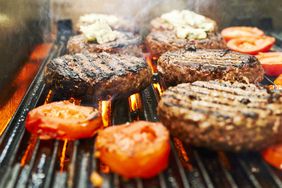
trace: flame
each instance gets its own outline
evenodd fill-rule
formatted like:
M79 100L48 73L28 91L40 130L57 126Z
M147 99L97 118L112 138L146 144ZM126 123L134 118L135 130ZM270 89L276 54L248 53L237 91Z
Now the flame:
M162 95L164 90L159 83L153 83L153 88L154 86L155 92L156 90L159 95L160 97Z
M136 94L132 94L128 99L129 104L130 108L130 112L134 112L140 110L142 106L141 101L141 97L139 93L134 93Z
M24 64L17 74L15 74L15 79L12 80L7 87L8 88L3 88L2 93L0 100L1 104L0 105L0 136L1 136L8 125L13 115L16 111L25 94L38 70L42 61L48 54L52 46L52 43L43 43L45 44L40 44L33 50L32 54ZM34 54L40 54L36 58Z
M36 144L37 140L37 136L35 135L31 135L31 137L29 141L28 145L25 151L25 153L24 153L20 163L22 167L23 166L24 166L29 158L30 158L32 152Z
M63 172L64 170L65 157L67 145L68 144L68 140L66 139L65 138L64 143L61 154L60 161L60 172Z
M173 138L174 144L178 154L180 160L184 168L188 169L190 172L193 168L193 167L189 161L189 158L185 149L183 145L182 140L181 142L178 138L174 137Z
M104 127L107 127L111 125L111 100L106 100L108 101L103 100L101 101L99 101L99 109L101 113L102 117L102 119Z
M52 99L53 95L53 91L51 90L49 90L45 100L44 103L45 104L50 103Z
M151 69L152 71L152 73L157 73L158 71L157 72L157 67L156 62L155 64L150 55L145 55L145 58L148 65Z

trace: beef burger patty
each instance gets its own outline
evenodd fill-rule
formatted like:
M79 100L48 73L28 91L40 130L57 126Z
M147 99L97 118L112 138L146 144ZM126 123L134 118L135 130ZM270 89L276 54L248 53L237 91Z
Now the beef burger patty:
M187 144L219 150L239 151L244 150L260 150L282 139L282 97L281 92L270 91L265 88L257 86L253 84L247 84L236 82L233 83L225 81L212 81L206 82L202 81L198 81L193 83L180 84L165 91L158 105L158 111L161 122L167 127L174 136L178 137Z
M264 72L262 67L260 63L256 57L249 55L223 50L215 49L197 50L189 49L187 50L180 50L172 52L168 52L164 54L159 58L158 63L158 70L167 85L175 85L181 83L192 82L200 80L205 81L219 79L232 81L249 82L253 83L255 82L259 82L263 80Z
M143 58L138 58L133 56L104 53L88 53L82 54L80 53L71 55L67 55L54 59L47 64L44 77L46 83L57 90L65 96L80 97L84 97L89 96L101 99L111 96L117 97L125 95L126 96L139 91L150 85L152 73L150 69Z

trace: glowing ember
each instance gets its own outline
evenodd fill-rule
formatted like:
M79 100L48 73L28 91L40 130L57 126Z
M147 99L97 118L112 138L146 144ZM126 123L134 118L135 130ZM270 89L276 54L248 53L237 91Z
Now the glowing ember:
M21 166L24 166L30 158L36 144L37 140L37 136L35 135L31 135L31 137L29 141L28 145L24 153L20 163L21 163Z
M81 104L81 100L80 99L76 99L72 97L69 99L69 102L74 103L76 105L80 105Z
M174 144L176 149L180 160L184 168L189 169L187 170L192 170L193 168L189 161L189 158L185 149L182 142L179 139L175 137L173 138Z
M67 145L68 144L68 140L66 139L65 138L64 143L61 154L60 161L60 172L63 172L64 170L65 157Z
M109 127L107 126L111 125L111 100L106 100L108 101L99 101L99 110L101 113L104 127Z
M153 73L157 73L158 71L157 72L157 67L156 62L155 64L150 55L145 55L145 58L148 65L151 69Z
M156 90L159 95L162 95L163 91L163 89L159 83L153 83L153 86L155 90Z
M49 90L46 98L44 102L44 104L50 103L52 99L53 95L53 91L51 90Z
M141 101L141 97L139 93L138 93L131 95L128 99L128 100L130 108L130 112L134 112L140 110L142 106Z

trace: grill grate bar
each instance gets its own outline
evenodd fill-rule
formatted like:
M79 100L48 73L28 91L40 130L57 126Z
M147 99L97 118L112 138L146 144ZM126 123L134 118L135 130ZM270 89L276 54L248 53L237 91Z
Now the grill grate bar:
M75 169L77 161L77 157L78 151L77 153L79 142L77 139L74 143L73 150L71 158L72 159L68 169L68 176L67 183L67 187L72 188L73 188L76 180L75 177Z
M261 160L261 166L266 169L267 174L269 174L275 183L276 183L277 187L282 187L282 183L281 179L278 178L273 171L273 169L271 167Z
M21 169L21 165L19 163L15 165L14 166L12 170L12 174L8 183L7 186L3 185L0 187L5 187L10 188L14 187L18 178L18 174L19 174Z
M220 151L219 153L218 151L218 157L221 168L226 178L230 185L230 187L234 188L238 188L238 186L235 181L231 173L229 172L230 168L230 164L229 160L226 155L226 154Z
M55 188L65 188L66 186L67 177L67 173L65 172L56 172L55 178L54 179L54 183L52 187Z
M56 140L54 144L54 147L51 159L50 165L48 170L46 174L46 180L45 178L44 188L48 188L51 187L53 176L55 163L56 161L57 152L58 154L59 141Z
M194 155L196 161L199 167L201 172L206 184L207 188L214 188L214 187L210 178L207 171L206 167L204 165L203 161L202 161L198 152L199 151L193 150L195 151L192 151Z
M246 162L241 159L239 159L239 163L243 169L246 174L246 178L247 176L251 182L252 183L254 187L259 188L261 188L261 186L256 178L253 174L248 168Z
M172 152L177 164L180 174L183 184L184 187L186 188L190 188L190 186L187 178L185 174L185 172L183 166L180 161L179 158L178 154L175 147L173 143L171 141L171 146Z
M29 162L29 164L25 165L22 170L17 183L17 187L25 187L31 172L32 166L34 165L36 158L37 153L38 153L40 142L40 141L39 139L35 146L32 157L31 158Z

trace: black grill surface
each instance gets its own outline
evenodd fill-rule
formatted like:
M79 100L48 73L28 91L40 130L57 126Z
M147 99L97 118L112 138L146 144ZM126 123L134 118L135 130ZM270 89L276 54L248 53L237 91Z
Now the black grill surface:
M38 73L14 116L0 139L0 187L42 187L46 188L50 187L69 188L75 187L80 188L93 187L89 177L93 171L98 172L103 178L104 182L102 187L143 188L173 188L192 187L197 188L230 187L234 188L239 187L267 187L282 187L282 172L271 167L264 162L259 153L243 153L237 154L218 151L213 151L185 146L176 138L171 139L172 151L170 155L170 160L169 167L162 173L151 179L125 179L116 174L107 172L107 167L100 163L93 155L95 150L94 145L95 138L82 140L73 141L39 140L28 133L24 128L26 115L29 110L44 103L49 91L42 80L42 71L46 63L51 59L59 56L65 53L65 49L66 43L70 35L72 35L71 22L67 21L60 21L57 39L48 57L42 65ZM112 114L112 124L119 124L134 120L138 115L140 119L145 119L151 121L159 121L156 112L156 108L159 96L153 86L150 86L141 92L142 104L142 109L136 113L132 114L129 109L127 99L113 101ZM55 93L50 97L50 101L63 100ZM264 83L270 83L272 79L265 79ZM82 101L82 103L89 103L89 101ZM66 148L65 152L62 148Z

